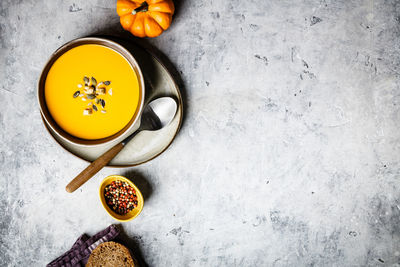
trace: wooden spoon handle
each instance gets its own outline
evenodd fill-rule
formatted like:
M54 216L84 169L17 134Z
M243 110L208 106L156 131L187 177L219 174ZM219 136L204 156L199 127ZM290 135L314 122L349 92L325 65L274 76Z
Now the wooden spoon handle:
M66 187L66 191L70 193L74 192L77 189L86 182L99 171L105 166L123 149L124 146L121 142L110 149L94 161L85 169L70 182Z

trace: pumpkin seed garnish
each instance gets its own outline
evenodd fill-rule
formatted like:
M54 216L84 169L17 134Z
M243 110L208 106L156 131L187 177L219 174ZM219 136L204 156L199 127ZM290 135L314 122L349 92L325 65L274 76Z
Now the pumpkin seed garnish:
M93 112L91 108L86 108L85 110L84 108L83 115L91 115Z
M85 76L84 75L83 81L84 79L85 85L87 85L89 84L89 78Z
M97 98L100 95L104 95L108 92L109 95L112 95L112 90L111 88L107 90L106 86L110 85L112 83L109 81L102 81L98 83L96 79L93 77L84 76L83 79L84 83L80 83L76 86L83 89L82 94L79 90L74 93L73 96L75 98L79 96L83 101L89 100L87 106L83 111L83 115L90 115L95 111L99 111L100 107L95 105L101 105L102 109L101 112L106 113L105 107L106 103L104 99ZM95 101L89 101L93 99Z
M94 89L88 86L85 86L85 90L82 90L86 93L84 94L90 95L94 93Z
M87 94L94 94L94 89L90 88L86 89L83 91Z
M104 88L98 88L97 90L97 94L100 95L104 95L106 93L106 89Z

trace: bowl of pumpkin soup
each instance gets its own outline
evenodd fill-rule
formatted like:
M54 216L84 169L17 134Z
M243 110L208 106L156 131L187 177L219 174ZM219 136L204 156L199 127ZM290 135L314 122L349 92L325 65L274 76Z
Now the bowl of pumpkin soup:
M56 134L70 142L84 146L102 145L111 141L121 140L138 128L139 118L143 109L145 88L143 75L137 62L131 53L118 43L104 38L87 37L77 39L67 43L54 52L45 66L41 74L38 85L38 96L40 109L46 124L53 129Z

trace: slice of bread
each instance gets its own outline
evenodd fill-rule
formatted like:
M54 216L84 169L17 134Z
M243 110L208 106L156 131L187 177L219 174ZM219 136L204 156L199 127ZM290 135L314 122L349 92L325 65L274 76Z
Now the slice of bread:
M128 249L124 246L118 243L114 242L105 242L96 247L92 252L85 267L132 267L137 266Z

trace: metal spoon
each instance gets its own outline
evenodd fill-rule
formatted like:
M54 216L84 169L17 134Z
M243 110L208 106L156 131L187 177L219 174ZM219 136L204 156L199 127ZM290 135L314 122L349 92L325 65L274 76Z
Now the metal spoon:
M69 183L66 187L66 192L72 193L87 181L111 161L124 147L132 139L141 131L152 131L159 130L166 126L171 122L175 115L177 110L177 103L172 97L161 97L150 102L145 108L142 115L139 129L137 130L121 142L110 149L94 161L84 170Z

